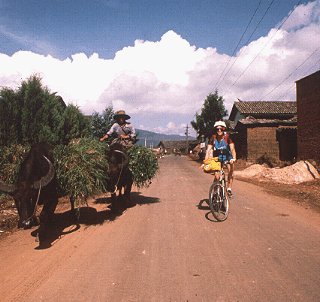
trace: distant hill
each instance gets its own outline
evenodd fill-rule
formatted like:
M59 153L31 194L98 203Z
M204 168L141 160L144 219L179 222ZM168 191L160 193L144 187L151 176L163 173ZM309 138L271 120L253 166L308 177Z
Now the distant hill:
M181 141L186 140L186 136L174 135L170 135L162 134L144 130L138 129L136 129L137 137L140 140L135 144L144 146L146 142L146 146L149 147L151 146L156 147L159 143L161 141ZM194 140L195 138L189 136L189 140Z

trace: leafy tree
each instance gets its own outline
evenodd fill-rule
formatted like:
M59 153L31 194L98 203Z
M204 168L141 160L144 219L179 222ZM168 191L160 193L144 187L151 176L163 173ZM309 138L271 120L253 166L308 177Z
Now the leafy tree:
M41 80L38 76L34 75L24 81L16 91L6 88L1 89L0 112L1 117L0 126L0 144L3 145L18 144L16 143L30 144L41 141L46 141L53 144L59 143L62 133L64 105L62 98L53 94L45 87L41 84Z
M43 86L39 76L34 75L22 82L20 87L16 90L5 88L0 89L0 145L5 146L13 144L32 144L36 142L45 141L52 144L68 143L72 139L89 135L89 124L85 117L76 106L71 105L67 107L62 98L54 93L51 93L48 88Z
M22 137L21 130L21 105L15 93L12 89L7 88L3 88L0 92L0 143L1 146L7 146L11 144L16 144L20 142Z
M48 90L42 86L40 77L34 75L25 81L23 81L21 86L17 92L17 96L20 100L22 104L21 121L22 143L26 144L30 144L39 141L39 130L42 129L42 121L44 117L42 116L44 113L41 109L45 101L49 94Z
M111 127L114 121L113 119L114 113L113 107L109 106L104 110L102 114L100 114L96 112L93 113L91 117L91 131L93 136L99 138L106 134L106 133Z
M225 109L223 97L219 96L217 90L213 95L212 93L207 96L201 109L201 114L196 113L195 120L191 122L192 127L195 129L198 135L198 139L202 134L206 137L210 137L213 132L214 123L219 120L222 120L228 114L226 109Z
M87 118L83 115L78 107L74 105L70 104L71 105L68 105L64 112L63 138L63 142L64 144L68 144L72 139L79 138L87 136L89 136L89 122Z

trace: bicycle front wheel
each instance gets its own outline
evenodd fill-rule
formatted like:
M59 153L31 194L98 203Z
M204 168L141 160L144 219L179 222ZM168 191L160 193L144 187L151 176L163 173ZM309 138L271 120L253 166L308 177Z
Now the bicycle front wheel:
M220 182L216 181L212 183L212 184L209 191L209 206L212 213L216 220L221 221L223 221L227 219L229 211L229 200L225 189L221 184Z

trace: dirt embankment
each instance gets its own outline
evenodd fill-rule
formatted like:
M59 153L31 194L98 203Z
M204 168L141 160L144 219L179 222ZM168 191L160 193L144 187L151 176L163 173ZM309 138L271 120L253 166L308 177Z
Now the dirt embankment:
M320 177L316 168L307 161L300 161L292 165L282 168L269 168L263 165L255 164L241 170L235 171L235 178L252 183L263 187L270 193L278 196L285 197L306 207L311 207L319 211L320 211Z

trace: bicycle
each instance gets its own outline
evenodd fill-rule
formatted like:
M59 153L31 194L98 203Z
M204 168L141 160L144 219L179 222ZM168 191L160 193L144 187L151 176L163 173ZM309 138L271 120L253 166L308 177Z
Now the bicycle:
M228 161L223 161L219 160L221 164L220 175L220 179L218 180L215 178L209 189L209 206L212 213L215 218L219 221L223 221L227 219L229 212L229 197L227 191L227 183L225 177L224 167L230 162Z

